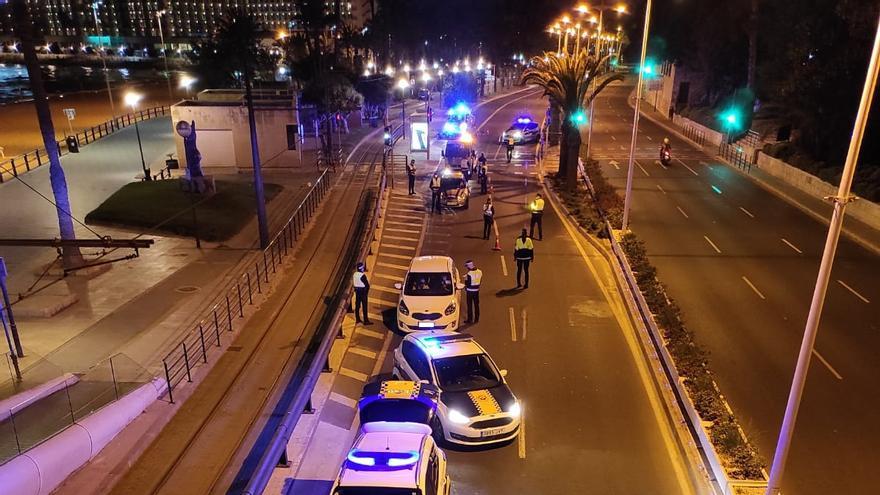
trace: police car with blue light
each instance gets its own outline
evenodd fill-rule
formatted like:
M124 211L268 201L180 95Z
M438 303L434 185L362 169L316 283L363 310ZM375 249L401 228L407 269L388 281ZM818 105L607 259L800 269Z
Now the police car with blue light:
M473 120L471 110L468 105L463 102L460 102L447 110L447 120L441 128L439 135L440 139L455 139L459 137L468 130Z
M346 456L331 492L335 495L449 495L452 486L447 473L447 459L432 437L431 423L437 406L437 389L430 385L417 382L396 380L371 383L366 385L361 399L358 403L361 427L353 446Z
M417 380L437 386L440 393L437 413L433 422L435 435L440 436L449 442L464 445L484 445L509 441L518 436L521 419L521 405L505 381L506 371L499 369L483 347L476 342L471 335L447 331L421 331L407 335L393 354L394 367L393 375L402 379Z
M519 116L516 120L502 135L500 141L502 144L507 143L509 138L513 138L515 144L523 144L531 142L538 142L540 139L540 126L528 116Z
M460 312L459 308L460 294L464 287L452 258L445 256L422 256L413 258L403 282L393 284L400 291L397 313L397 322L399 330L406 333L421 330L456 330L459 325Z

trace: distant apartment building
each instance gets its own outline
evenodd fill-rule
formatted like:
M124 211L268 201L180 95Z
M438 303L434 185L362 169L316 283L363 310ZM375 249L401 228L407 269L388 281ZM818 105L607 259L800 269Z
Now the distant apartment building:
M166 41L173 43L207 37L212 33L217 23L229 9L237 7L245 9L268 31L295 30L297 13L301 2L321 0L37 0L26 0L30 5L35 24L50 41L62 40L67 41L86 40L90 37L103 36L119 43L134 43L157 42L160 36L159 27L160 21ZM358 0L352 1L324 0L327 14L337 10L346 23L358 29L372 18L376 0ZM0 36L11 37L13 33L13 20L10 6L0 2Z

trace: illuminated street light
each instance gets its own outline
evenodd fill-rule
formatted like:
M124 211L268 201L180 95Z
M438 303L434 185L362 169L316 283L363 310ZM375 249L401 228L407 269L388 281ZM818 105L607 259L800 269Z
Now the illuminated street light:
M190 94L190 89L192 85L197 81L189 75L185 75L180 78L179 87L185 89L188 97Z
M143 153L141 137L139 131L138 120L136 114L134 119L135 123L136 132L143 172L145 181L151 181L152 179L150 172L145 163L144 155ZM125 105L129 106L132 110L132 113L136 111L138 105L142 98L141 94L134 92L129 92L125 94L124 99Z
M399 79L397 83L397 87L402 90L403 90L407 89L410 85L410 84L406 79L402 78L400 79Z

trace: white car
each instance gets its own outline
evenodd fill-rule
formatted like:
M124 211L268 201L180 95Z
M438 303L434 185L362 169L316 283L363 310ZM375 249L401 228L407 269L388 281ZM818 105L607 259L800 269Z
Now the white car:
M460 280L459 273L451 257L442 256L421 256L413 259L402 283L395 283L395 288L401 290L397 310L397 320L399 330L406 333L421 330L455 330L459 328L460 308L460 294L464 287Z
M383 381L366 385L359 406L361 428L352 448L348 453L331 491L332 495L449 495L451 487L445 454L438 447L432 436L432 430L429 424L435 412L437 392L434 387L416 382L402 381Z
M483 445L510 441L518 435L521 421L521 405L508 386L505 379L506 371L500 370L482 347L475 341L471 335L445 331L437 332L424 331L411 333L405 337L393 355L394 366L393 375L402 379L426 382L437 387L440 393L437 413L433 422L435 434L449 442L464 445Z

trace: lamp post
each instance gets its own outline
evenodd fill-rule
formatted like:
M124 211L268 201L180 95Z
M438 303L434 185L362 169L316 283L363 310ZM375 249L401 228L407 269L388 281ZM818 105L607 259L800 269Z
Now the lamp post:
M191 87L197 80L185 74L181 79L179 83L179 87L184 88L186 92L186 96L189 97Z
M630 209L632 190L632 184L634 172L634 157L637 139L637 134L642 90L644 66L645 62L650 23L650 19L652 0L647 0L645 10L645 14L643 36L640 57L639 74L637 84L637 91L634 112L634 118L628 167L626 189L621 230L626 230L628 226L629 209Z
M846 205L855 198L849 195L855 170L880 69L880 24L878 24L869 65L845 163L837 195L832 198L834 207L820 267L802 342L770 473L766 495L777 495L780 491L790 445L816 337L844 216Z
M169 95L169 99L173 99L173 97L167 61L167 55L165 46L162 22L162 16L168 12L164 9L156 12L156 16L160 39L162 56L164 63L164 69L167 86Z
M401 110L402 134L401 139L406 139L406 127L405 108L406 90L409 88L410 84L408 80L402 78L398 80L397 86L401 91L402 98L401 103ZM408 72L408 65L405 70Z
M103 72L108 95L112 117L115 119L115 106L109 79L108 70L106 64L105 56L102 38L103 38L98 14L98 7L103 4L102 0L95 0L91 5L95 22L96 35L97 35L99 47L99 56L102 62Z
M152 179L150 171L146 166L142 147L142 143L138 124L137 115L135 115L135 125L138 144L144 177L144 181L151 181ZM124 101L127 106L131 107L132 111L135 112L138 104L142 98L142 95L133 92L125 93Z

